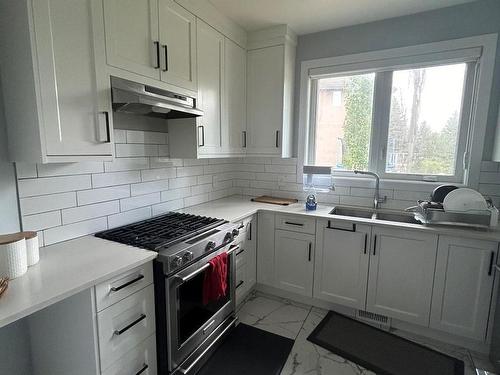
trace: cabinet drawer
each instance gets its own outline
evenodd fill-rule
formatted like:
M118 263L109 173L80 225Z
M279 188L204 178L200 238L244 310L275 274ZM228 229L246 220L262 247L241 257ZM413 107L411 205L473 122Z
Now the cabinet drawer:
M96 300L97 310L100 311L123 299L148 285L153 283L152 263L149 262L145 264L104 282L95 286L96 294Z
M277 229L281 229L286 230L303 233L315 234L315 219L301 216L297 215L276 215L275 221L275 225Z
M140 344L123 355L105 371L100 374L105 375L127 375L131 374L152 375L157 375L156 348L156 342L155 335L152 335Z
M98 323L99 346L101 362L101 370L107 370L116 360L135 347L155 332L154 297L154 292L153 285L150 285L145 288L135 293L104 310L98 313L97 319Z

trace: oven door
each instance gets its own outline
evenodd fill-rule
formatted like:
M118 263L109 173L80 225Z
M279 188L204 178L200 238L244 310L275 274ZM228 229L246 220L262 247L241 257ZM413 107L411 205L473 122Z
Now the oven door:
M169 334L168 343L168 367L170 372L177 368L187 356L191 353L229 316L235 312L235 252L237 246L226 245L176 274L166 279L166 291L167 325ZM224 252L228 252L228 289L226 296L216 301L203 305L203 286L205 271L208 267L208 260Z

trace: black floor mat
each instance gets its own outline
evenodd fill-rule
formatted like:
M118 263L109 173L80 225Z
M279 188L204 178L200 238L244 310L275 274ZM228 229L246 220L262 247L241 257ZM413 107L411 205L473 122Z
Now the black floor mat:
M293 340L256 328L243 324L239 324L229 335L224 342L196 375L279 375L285 363L294 343Z
M400 337L337 313L330 311L309 336L308 340L328 350L381 375L464 375L464 362L457 359L433 350Z

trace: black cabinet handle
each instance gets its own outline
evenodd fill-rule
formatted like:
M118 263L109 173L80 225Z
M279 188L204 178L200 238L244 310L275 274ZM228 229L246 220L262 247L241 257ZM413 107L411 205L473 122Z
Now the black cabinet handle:
M129 281L117 287L112 287L109 289L113 292L116 292L127 287L128 286L137 282L143 279L144 277L145 276L141 274L136 277L136 278Z
M351 229L343 228L333 227L331 226L331 222L329 219L328 222L327 229L337 230L341 231L356 232L356 223L352 223L352 227Z
M285 221L285 224L290 225L297 226L301 226L301 227L305 225L302 223L297 223Z
M149 366L146 364L144 364L142 368L136 373L136 375L140 375L141 374L148 369Z
M165 68L163 70L164 72L168 71L169 67L168 62L168 46L166 45L163 46L164 50L165 64Z
M279 148L279 137L280 131L278 130L276 130L276 134L275 143L276 148Z
M376 255L377 237L377 235L375 235L374 238L374 244L373 251L373 255Z
M495 252L493 250L491 253L489 266L488 275L489 276L491 276L492 275L494 259Z
M308 249L308 261L311 262L312 258L312 244L310 241Z
M115 329L114 334L118 336L124 333L131 328L146 318L146 316L145 314L141 314L140 317L135 320L124 327L118 330L116 330Z
M248 240L252 240L252 222L249 222L248 225Z
M160 67L160 45L158 41L154 41L153 44L155 45L156 57L156 65L154 67L155 69L159 69Z
M244 283L244 281L242 280L237 284L235 289L237 289L243 285Z
M205 126L201 125L197 127L199 128L197 129L201 130L200 142L199 142L198 146L201 147L205 146L205 142L204 138L205 134L204 131L204 127Z
M364 242L364 254L367 254L367 243L368 235L366 232Z
M235 254L236 257L245 251L245 249L241 249L240 251Z
M242 132L243 138L243 146L241 147L246 148L247 146L247 132L245 131Z

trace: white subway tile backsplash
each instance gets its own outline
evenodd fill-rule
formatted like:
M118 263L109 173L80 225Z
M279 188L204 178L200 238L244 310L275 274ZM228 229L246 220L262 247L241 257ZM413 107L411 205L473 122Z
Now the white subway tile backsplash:
M159 156L158 145L136 144L116 144L115 147L116 153L116 157L140 157L155 156Z
M114 142L117 143L127 143L126 134L126 130L118 129L114 129Z
M169 189L169 180L160 180L156 181L144 182L130 185L131 191L132 196L142 195L155 192L158 192Z
M44 238L45 246L53 244L59 242L95 233L107 229L107 220L105 216L100 218L94 219L75 223L56 227L48 229L44 231Z
M184 207L184 200L182 199L178 199L174 200L158 204L152 206L152 210L153 216L154 216L166 213L170 211L173 211L178 210Z
M17 176L18 179L29 178L36 178L37 176L37 165L34 163L20 162L16 162L15 164Z
M209 196L206 192L205 194L201 194L188 197L184 198L184 204L186 207L193 206L195 205L204 203L208 201L209 200Z
M197 185L197 178L196 176L192 176L190 177L185 177L170 179L169 181L169 185L171 189L175 189L190 186Z
M88 205L65 209L62 210L62 221L63 225L95 218L109 215L117 213L120 211L120 206L119 201L115 200L112 201Z
M115 172L96 174L92 174L92 185L94 188L98 188L111 186L128 184L140 182L141 180L141 176L140 171L126 171L124 172Z
M121 211L126 211L142 207L150 206L154 204L160 203L161 199L161 195L160 192L153 193L126 198L120 200L120 207Z
M169 168L162 168L143 170L141 172L141 177L143 182L151 181L160 180L177 177L177 172L175 171L181 168L177 168L171 167Z
M208 159L171 159L168 155L168 134L162 133L115 129L116 159L111 162L100 162L40 165L25 163L16 163L20 200L20 207L24 229L37 229L46 245L140 220L171 211L236 194L252 196L269 195L304 200L307 193L301 183L297 183L297 158L255 157ZM335 189L329 192L319 192L317 196L320 203L334 205L339 204L372 207L375 181L371 178L352 179L334 176ZM419 199L427 199L430 193L440 183L419 183L400 181L381 181L382 194L389 198L381 207L401 210L413 204ZM493 197L494 202L500 205L500 163L482 162L480 192Z
M127 130L126 133L127 144L137 144L135 143L143 144L154 144L163 145L168 143L168 133L155 132L147 131L141 131Z
M188 167L181 167L177 168L177 177L181 177L198 176L203 175L204 171L203 166L190 166Z
M189 196L192 195L191 190L191 189L195 187L195 186L191 187L188 187L175 189L171 189L166 191L162 191L161 194L161 201L163 202L181 199Z
M32 214L45 212L55 210L76 206L77 202L76 197L76 192L69 192L63 193L53 194L23 198L20 199L20 208L23 215L27 215Z
M53 177L32 179L23 179L18 181L19 197L21 198L46 194L50 194L87 189L91 188L91 179L90 175L76 175L74 176Z
M117 158L111 162L104 162L104 168L105 172L114 172L136 170L149 169L149 159L146 157L134 157L132 158Z
M22 220L23 226L23 230L28 231L37 231L48 228L55 227L61 225L61 212L59 210L37 214L31 215L23 216Z
M144 220L149 218L152 216L152 212L151 207L144 207L142 208L136 209L116 214L108 216L108 227L113 228L124 225L134 222Z
M81 191L77 192L77 199L78 205L84 205L94 203L102 202L128 197L130 196L130 185L123 185L121 186L110 187Z
M103 162L82 162L80 163L65 163L43 164L39 164L37 168L38 170L38 177L44 177L61 176L74 175L96 173L104 172Z

